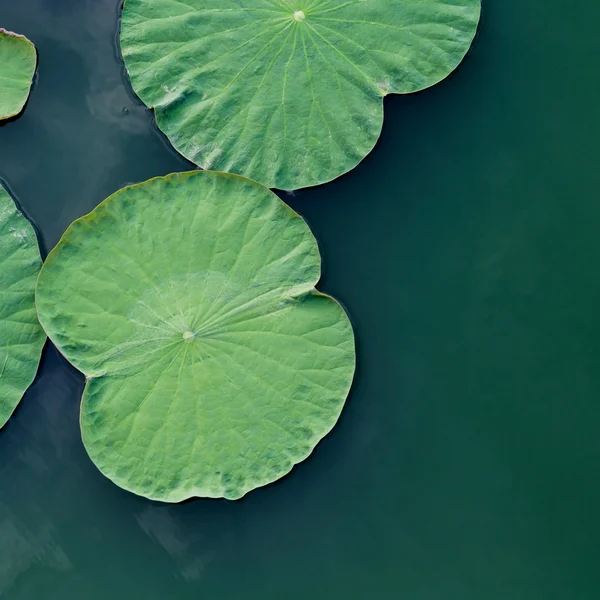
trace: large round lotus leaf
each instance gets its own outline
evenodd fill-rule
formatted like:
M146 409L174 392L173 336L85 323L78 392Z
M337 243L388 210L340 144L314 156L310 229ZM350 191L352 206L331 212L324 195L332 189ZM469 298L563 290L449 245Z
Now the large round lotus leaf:
M0 184L0 428L6 423L36 375L45 336L38 322L34 302L35 282L42 264L35 233L31 225L17 209L14 202Z
M0 28L0 119L10 118L20 113L27 100L35 71L37 60L35 46L25 37Z
M83 439L89 455L105 475L124 488L149 498L175 502L194 496L238 498L250 490L276 480L309 455L317 443L335 425L350 387L355 365L353 333L345 312L335 300L314 290L321 272L318 246L305 222L264 186L235 175L197 171L154 179L119 191L70 227L47 259L38 282L37 300L41 323L61 352L87 376L81 416Z
M180 153L202 167L244 174L272 188L295 189L327 182L352 169L371 151L381 132L383 117L383 98L386 94L415 92L441 81L458 65L469 48L479 20L481 0L125 0L120 44L133 87L143 102L155 109L157 123Z

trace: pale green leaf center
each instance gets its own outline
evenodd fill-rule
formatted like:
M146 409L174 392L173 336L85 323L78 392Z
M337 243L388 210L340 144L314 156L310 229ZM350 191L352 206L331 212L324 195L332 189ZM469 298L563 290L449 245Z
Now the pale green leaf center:
M195 339L195 335L193 332L189 331L185 331L183 334L183 339L186 343L190 343L194 341Z

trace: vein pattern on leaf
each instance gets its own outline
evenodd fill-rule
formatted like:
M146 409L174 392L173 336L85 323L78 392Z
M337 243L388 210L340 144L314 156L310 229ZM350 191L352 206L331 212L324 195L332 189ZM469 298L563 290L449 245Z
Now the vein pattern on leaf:
M46 339L37 319L34 300L35 282L42 264L35 233L31 225L18 210L9 194L0 183L0 397L0 428L6 423L36 375L43 345Z
M29 96L37 61L36 49L32 43L24 36L16 34L0 28L0 120L14 117L21 112Z
M37 302L42 324L61 352L87 376L81 419L83 439L89 455L103 473L123 488L157 500L177 501L194 496L238 498L250 490L278 479L305 458L337 422L353 378L355 358L352 330L346 314L336 301L314 290L321 273L318 246L306 223L264 186L236 175L198 171L155 179L120 191L71 226L48 258L38 281Z
M269 3L262 0L189 0L184 4L171 0L125 0L121 36L122 52L133 86L140 98L155 110L158 126L165 132L177 150L198 165L246 175L270 187L293 189L324 183L352 169L370 152L380 135L383 119L383 96L392 93L411 93L428 87L447 77L463 59L474 37L480 14L480 0L293 0Z

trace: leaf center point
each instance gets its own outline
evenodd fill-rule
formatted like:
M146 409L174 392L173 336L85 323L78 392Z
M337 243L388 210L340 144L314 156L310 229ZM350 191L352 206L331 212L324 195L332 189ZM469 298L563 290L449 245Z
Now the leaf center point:
M195 335L193 332L189 331L185 331L183 334L183 339L185 343L190 343L194 341L195 339Z
M298 10L294 12L293 16L295 21L300 22L302 22L305 18L305 14L302 10Z

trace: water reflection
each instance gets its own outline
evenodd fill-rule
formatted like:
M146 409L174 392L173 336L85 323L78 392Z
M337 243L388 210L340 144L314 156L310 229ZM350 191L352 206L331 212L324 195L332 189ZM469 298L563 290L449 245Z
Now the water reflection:
M40 567L64 571L71 569L72 564L61 546L54 541L54 528L51 523L42 519L35 529L32 529L26 524L32 520L29 516L24 520L16 516L7 505L0 502L0 534L1 538L0 551L0 597L9 590L19 577L26 575L32 567Z
M173 150L153 128L153 114L137 99L130 87L118 55L117 28L120 0L88 0L77 2L66 0L22 0L1 9L4 26L24 32L36 44L39 54L37 78L27 109L19 119L0 128L0 176L6 180L28 215L39 227L45 251L53 246L70 222L95 207L102 199L126 184L159 174L193 168ZM132 162L137 166L133 169L123 167Z
M214 552L209 551L203 555L196 555L192 546L193 540L197 540L200 536L199 532L189 531L184 531L180 523L171 513L172 509L168 507L149 506L136 515L136 519L142 531L161 546L170 556L175 566L177 575L186 581L192 581L200 579Z
M23 578L26 579L47 569L68 570L74 566L59 538L60 520L55 520L54 513L46 508L54 496L67 467L72 464L71 449L76 440L73 435L77 420L77 407L73 400L82 390L82 378L62 360L52 348L46 348L39 376L0 435L0 596Z

